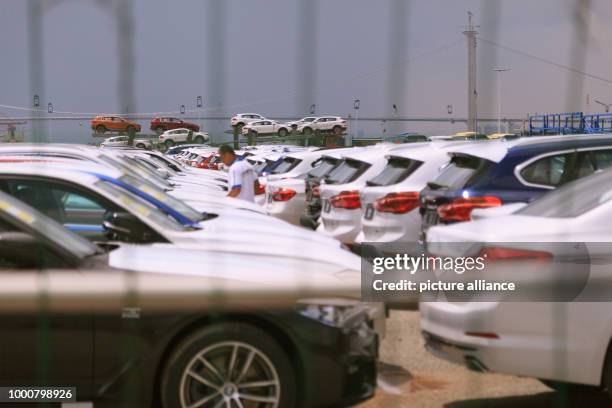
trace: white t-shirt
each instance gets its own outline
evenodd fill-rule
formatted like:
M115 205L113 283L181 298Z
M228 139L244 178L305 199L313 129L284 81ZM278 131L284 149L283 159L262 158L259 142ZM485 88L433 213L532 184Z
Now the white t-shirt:
M236 198L242 199L247 201L254 202L255 191L254 190L254 184L257 179L257 175L250 163L246 160L237 160L229 167L228 174L228 186L230 191L234 188L238 187L242 188L239 194Z

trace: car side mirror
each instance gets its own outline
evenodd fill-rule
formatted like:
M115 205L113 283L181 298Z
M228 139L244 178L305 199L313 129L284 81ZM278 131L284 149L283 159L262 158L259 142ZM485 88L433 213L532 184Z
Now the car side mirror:
M165 169L161 168L157 168L156 170L159 176L160 176L165 179L171 178L169 177L171 176L170 173Z
M110 240L114 240L132 242L149 242L151 239L151 234L149 229L133 214L125 212L109 212L104 215L103 226L107 232L108 237Z

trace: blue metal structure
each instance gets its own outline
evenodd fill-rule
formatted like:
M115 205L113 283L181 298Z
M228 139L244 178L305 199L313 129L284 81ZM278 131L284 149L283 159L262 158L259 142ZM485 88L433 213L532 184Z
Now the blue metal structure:
M612 133L612 113L598 114L590 114L586 115L582 112L572 112L568 113L560 113L539 115L529 116L530 135L576 134L591 134Z
M560 113L539 115L529 116L530 135L572 134L584 133L584 114L581 112L571 112L567 113Z

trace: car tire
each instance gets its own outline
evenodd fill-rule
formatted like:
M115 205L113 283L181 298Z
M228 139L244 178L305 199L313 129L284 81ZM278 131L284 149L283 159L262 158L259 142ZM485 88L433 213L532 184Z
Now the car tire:
M334 126L333 131L334 135L338 135L337 136L342 134L342 127L340 126Z
M169 139L164 142L164 144L165 144L167 148L173 147L175 143L174 142L174 141Z
M279 137L283 137L287 136L288 132L287 129L283 128L282 128L278 130L278 135Z
M243 128L245 124L243 123L239 123L235 126L238 133L241 133L242 129Z
M162 126L158 126L155 128L155 132L159 135L163 133L164 132L164 128Z
M200 406L204 408L213 407L224 399L232 401L229 406L243 406L235 402L241 390L247 390L248 396L268 399L279 408L288 408L297 406L297 388L295 371L286 353L274 338L264 331L250 324L236 323L222 323L195 331L176 346L164 366L161 378L161 402L163 408L185 407L207 398L211 398ZM266 383L267 385L244 388L245 383ZM252 399L240 398L240 402L245 401L256 402Z
M194 142L197 144L203 144L205 141L203 136L199 135L200 136L195 137Z
M312 128L308 127L307 127L303 129L302 133L305 135L312 135L313 131Z
M139 143L134 147L144 149L145 147L146 146L142 143Z
M96 133L104 134L106 131L106 130L105 126L101 125L97 125L95 129L96 131Z

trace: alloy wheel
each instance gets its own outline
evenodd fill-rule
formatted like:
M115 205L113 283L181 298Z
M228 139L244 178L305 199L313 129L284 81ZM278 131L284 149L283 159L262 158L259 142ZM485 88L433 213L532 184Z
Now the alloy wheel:
M180 399L182 408L277 408L280 401L280 382L277 371L269 358L258 349L246 343L234 341L215 343L204 349L192 358L183 372L180 385Z

